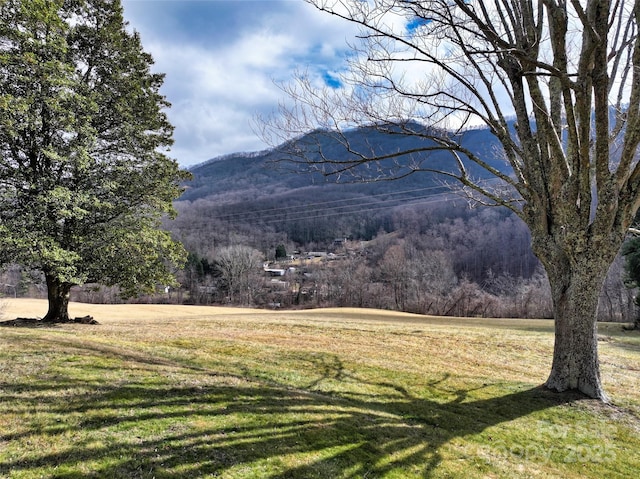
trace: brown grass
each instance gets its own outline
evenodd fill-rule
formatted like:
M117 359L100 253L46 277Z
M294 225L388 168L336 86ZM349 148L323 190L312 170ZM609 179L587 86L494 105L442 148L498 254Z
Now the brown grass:
M330 309L306 311L265 311L236 308L158 305L90 305L72 303L71 316L93 315L101 325L61 325L45 328L0 328L0 388L6 400L0 410L0 477L21 478L50 477L275 477L414 478L429 477L625 477L640 466L638 365L640 361L640 336L611 325L603 326L601 354L604 383L616 406L550 394L538 388L549 371L553 341L553 325L551 321L442 318L360 309ZM6 300L5 318L42 316L46 310L45 300Z

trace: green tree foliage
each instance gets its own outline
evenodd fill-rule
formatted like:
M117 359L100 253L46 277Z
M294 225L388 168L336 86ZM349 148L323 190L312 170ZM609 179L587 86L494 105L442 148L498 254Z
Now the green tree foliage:
M279 244L276 248L275 252L275 256L276 260L285 258L287 257L287 253L286 248L283 244Z
M172 201L181 193L179 183L188 177L166 153L172 142L172 128L163 110L170 105L159 92L164 76L151 72L152 57L143 51L139 35L128 31L119 0L0 0L0 260L11 261L42 270L46 278L49 298L49 311L43 320L56 322L69 320L67 308L69 291L73 285L91 282L120 286L125 296L173 282L172 268L183 261L185 252L160 226L161 217L173 214Z

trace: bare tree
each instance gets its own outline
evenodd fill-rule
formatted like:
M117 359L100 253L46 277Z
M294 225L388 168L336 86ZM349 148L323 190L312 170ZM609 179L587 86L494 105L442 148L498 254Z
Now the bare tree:
M551 286L556 326L553 365L545 386L558 391L577 389L591 397L607 400L601 383L597 347L596 318L599 290L640 203L640 170L637 153L640 136L640 43L637 38L640 1L570 0L340 0L306 0L318 9L363 27L340 88L319 85L315 79L304 73L286 89L289 99L278 118L268 121L266 135L273 134L274 145L286 139L287 157L327 175L366 174L368 179L400 177L417 172L437 172L454 181L485 203L507 207L521 217L531 230L533 250L545 267ZM424 141L415 148L383 154L364 144L352 144L348 129L363 126L392 135L412 135ZM485 125L502 145L504 168L465 148L463 140L471 126ZM457 168L443 168L429 161L446 150ZM478 181L472 174L479 171L493 175L495 182ZM314 127L316 135L300 136Z
M250 304L251 300L252 279L256 278L261 266L263 259L262 253L250 247L242 245L232 245L220 249L215 257L216 264L226 285L230 301L236 301L242 304Z
M393 307L401 311L405 310L408 299L408 293L412 278L410 268L411 262L406 256L404 248L401 244L394 244L388 248L383 257L378 264L378 273L382 281L389 285L393 298Z

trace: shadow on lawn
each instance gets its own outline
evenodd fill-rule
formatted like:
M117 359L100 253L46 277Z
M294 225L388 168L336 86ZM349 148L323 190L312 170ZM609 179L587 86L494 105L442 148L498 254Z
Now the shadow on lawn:
M338 357L313 355L309 360L319 376L306 388L290 388L284 385L260 382L250 377L218 376L225 381L218 385L177 387L169 381L150 386L142 383L97 386L87 395L66 400L55 399L55 392L66 393L82 383L67 378L38 384L0 384L4 392L4 412L11 412L14 401L23 401L26 390L32 407L49 412L53 418L36 430L27 420L28 429L11 434L0 434L0 444L18 441L29 443L31 436L44 435L58 447L35 452L27 458L0 462L0 476L15 474L40 476L42 468L59 467L52 477L61 478L101 477L188 478L228 473L234 477L244 477L242 470L251 471L251 477L291 478L380 477L393 470L402 470L413 476L429 477L442 461L440 448L453 439L479 433L487 428L577 398L554 394L538 388L483 400L467 400L468 390L456 391L454 399L445 404L413 396L397 383L368 383L345 372ZM310 390L326 380L355 383L375 388L377 393L320 393ZM141 367L155 367L159 361L141 361ZM77 422L56 419L62 415L73 415ZM83 462L92 471L88 474L78 468ZM186 367L187 371L203 374L203 370ZM429 385L437 389L444 378ZM158 366L158 374L169 373ZM260 466L269 473L259 475Z

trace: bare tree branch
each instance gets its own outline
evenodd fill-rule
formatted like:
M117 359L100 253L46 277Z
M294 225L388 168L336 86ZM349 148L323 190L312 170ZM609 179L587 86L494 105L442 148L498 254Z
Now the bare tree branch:
M325 175L373 181L421 173L440 174L447 185L458 184L461 192L481 203L506 206L523 218L531 230L533 249L544 265L552 287L556 322L556 345L553 368L546 385L556 390L575 389L605 400L600 382L594 333L598 291L606 273L628 231L640 202L640 43L638 37L640 2L593 0L370 0L305 0L318 9L363 28L338 89L324 86L311 74L300 75L294 84L282 87L289 99L276 117L266 120L262 132L281 148L283 160L309 171L318 171ZM504 158L508 168L497 167L490 157L475 153L464 142L469 129L481 125L489 130L503 149L496 156ZM382 151L375 144L352 139L358 129L394 136L409 136L421 140L404 149ZM444 168L433 161L446 150L452 161ZM486 176L471 175L472 166Z

